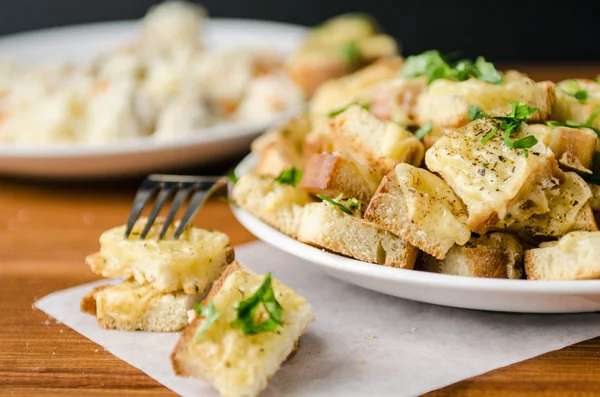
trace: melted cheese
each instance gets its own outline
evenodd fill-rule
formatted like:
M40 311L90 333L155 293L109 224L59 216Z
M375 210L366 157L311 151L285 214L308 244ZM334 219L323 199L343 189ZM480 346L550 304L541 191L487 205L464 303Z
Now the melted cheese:
M563 122L571 120L584 124L586 123L596 106L600 106L600 84L590 80L577 79L580 88L587 91L588 95L586 101L580 101L567 93L573 91L569 85L571 80L562 81L557 85L556 94L556 101L553 108L552 119ZM600 117L597 117L592 126L600 130Z
M434 234L437 238L454 240L459 245L465 244L471 236L471 232L465 224L467 220L466 211L462 203L452 190L443 180L427 171L407 164L399 164L395 170L397 180L402 192L407 211L407 215L410 221L426 232Z
M552 152L540 143L529 149L529 156L525 157L523 151L510 148L503 144L501 132L484 144L480 141L496 124L492 120L480 119L439 139L426 154L426 166L433 172L438 172L468 207L470 215L477 214L484 216L497 213L500 220L510 214L512 220L525 219L536 213L541 214L549 211L548 202L549 190L558 182L553 179L556 165ZM524 123L521 130L513 135L513 139L520 139L529 134Z
M101 318L106 315L117 316L127 322L137 324L143 316L151 302L164 294L147 285L141 285L131 282L125 282L120 284L106 288L98 292L95 296L96 297L97 317Z
M587 243L591 245L596 247L600 245L600 232L571 232L564 236L560 239L557 245L561 252L568 253L577 251L578 246Z
M532 80L520 74L512 72L505 75L503 84L492 84L473 78L460 82L442 79L434 81L429 87L426 93L420 96L418 103L418 120L421 125L431 120L438 126L459 127L470 121L467 116L470 105L477 105L485 112L493 116L506 115L512 107L507 100L514 100L525 103L530 106L540 108L540 113L549 113L550 109L545 109L549 102L547 90Z
M229 324L236 319L235 306L242 300L250 297L263 282L264 277L249 272L237 270L227 278L212 300L216 310L221 315L205 332L199 341L189 346L189 353L203 365L204 371L212 376L211 382L223 396L238 396L240 390L254 389L258 385L266 386L267 379L285 357L281 357L282 352L286 354L284 350L291 347L302 331L307 321L312 319L311 307L304 298L277 280L272 280L275 297L283 308L283 324L274 331L245 336L240 329L233 329Z
M176 240L172 238L178 222L170 226L164 239L158 241L158 235L162 226L162 221L157 220L153 225L146 239L140 241L139 237L146 222L144 218L136 223L129 239L124 239L125 226L116 227L103 233L100 238L101 247L100 253L107 260L100 272L103 277L135 277L138 282L150 282L156 288L166 292L184 289L189 293L200 291L217 276L219 271L226 263L226 256L225 249L230 244L227 234L190 227L186 228L183 234Z
M592 193L586 183L578 174L569 171L565 175L565 182L559 186L559 193L555 196L551 197L549 203L550 212L544 214L536 215L524 220L513 222L507 229L514 231L523 231L535 235L552 236L559 237L573 230L575 224L579 213L591 197ZM500 222L496 227L502 229L507 228L506 222Z

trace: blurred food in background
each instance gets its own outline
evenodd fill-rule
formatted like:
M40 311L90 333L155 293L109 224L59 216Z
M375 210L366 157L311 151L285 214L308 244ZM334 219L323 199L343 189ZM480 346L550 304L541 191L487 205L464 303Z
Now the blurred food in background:
M333 18L312 29L308 35L302 48L292 57L287 62L286 69L291 77L302 89L307 96L311 96L321 84L328 80L340 77L371 63L377 59L398 55L398 46L395 40L391 37L382 33L374 21L368 15L360 14L345 14Z
M183 134L221 123L265 120L287 109L300 106L303 102L302 93L283 71L283 57L274 50L267 48L206 48L203 42L202 27L207 14L202 7L191 3L175 1L161 4L150 9L142 22L139 38L132 43L122 43L113 50L99 55L85 65L75 65L68 63L27 67L12 60L4 60L0 65L0 141L37 145L53 143L83 142L97 144L112 142L127 138L152 136L157 139L172 140Z
M381 34L373 21L365 15L351 14L336 17L313 29L308 33L303 47L287 60L273 48L208 48L203 41L203 27L207 13L200 5L179 1L171 1L152 7L142 21L139 37L132 42L120 43L113 50L99 54L86 64L76 65L67 62L28 67L8 58L0 61L0 141L32 145L78 142L93 144L103 144L131 138L146 137L168 141L193 132L200 135L204 127L225 123L266 121L285 111L300 108L308 96L325 81L342 76L374 61L397 53L397 45L391 37Z

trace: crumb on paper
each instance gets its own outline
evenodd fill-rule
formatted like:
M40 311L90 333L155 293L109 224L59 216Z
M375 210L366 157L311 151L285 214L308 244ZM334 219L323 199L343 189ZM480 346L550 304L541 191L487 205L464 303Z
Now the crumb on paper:
M22 222L25 222L29 220L30 218L30 213L28 209L26 208L20 208L17 214L17 219Z
M412 327L414 328L411 328L411 331L414 331L412 332L416 331L416 328Z
M95 220L95 215L91 212L85 212L82 217L83 224L87 226L90 226L94 224Z
M360 364L364 364L366 362L363 360L358 360L359 365Z
M373 334L371 335L371 339L376 339L377 337L377 335Z
M55 324L62 324L59 320L55 320Z
M48 325L52 322L48 319L44 321L41 323L44 325Z

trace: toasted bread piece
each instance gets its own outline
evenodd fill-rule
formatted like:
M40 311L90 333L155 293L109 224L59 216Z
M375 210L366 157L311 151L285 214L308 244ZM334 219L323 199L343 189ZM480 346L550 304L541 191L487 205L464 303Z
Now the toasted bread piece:
M598 137L594 131L588 128L582 128L560 127L553 128L546 125L531 125L530 130L541 142L552 150L560 165L570 170L585 173L592 173L591 169L593 158L596 148Z
M413 245L435 257L441 259L445 257L447 251L455 244L462 245L466 243L471 236L471 232L466 225L467 217L466 207L447 184L440 178L424 169L417 168L408 164L401 163L385 177L371 201L365 213L365 219L399 236Z
M444 259L440 260L423 253L420 258L420 263L426 271L445 274L473 277L500 278L520 279L523 274L523 247L515 236L505 233L493 233L473 238L463 246L455 246L450 249Z
M272 287L276 298L283 309L282 316L283 325L274 330L246 336L241 330L230 325L238 316L234 308L243 300L251 297L264 281L264 277L253 272L237 262L233 262L225 271L220 278L213 286L203 304L206 308L212 302L219 317L206 328L206 318L197 315L189 326L184 330L171 356L174 371L178 376L198 378L211 384L223 397L255 397L266 387L268 380L274 375L286 358L293 354L300 336L305 333L310 322L315 321L310 304L300 295L276 279L272 278ZM199 339L199 334L201 329L205 330Z
M363 261L392 267L412 269L414 265L418 251L415 247L397 236L379 228L375 225L356 216L346 214L326 202L309 204L306 208L301 219L298 231L298 240L308 244L322 248Z
M353 105L333 119L332 126L333 145L336 151L343 151L361 163L368 164L383 175L391 171L397 163L407 163L417 166L421 164L424 153L424 146L410 131L393 122L385 122L380 120L368 111L357 105Z
M382 59L351 74L325 83L316 91L310 102L309 106L311 113L319 115L327 115L330 113L346 107L352 103L367 100L372 96L371 91L378 83L388 80L397 76L399 70L403 63L403 59L398 57Z
M470 105L477 105L486 113L493 116L501 116L507 114L512 107L507 100L516 100L524 103L539 110L530 117L529 122L545 121L549 119L554 101L554 84L550 82L536 82L517 72L511 71L503 75L504 81L500 84L493 84L474 78L463 81L454 81L443 79L436 80L430 84L426 92L419 96L417 108L417 121L420 126L430 121L439 127L459 128L467 124L471 121L468 116Z
M555 188L563 177L552 151L539 142L529 150L529 155L525 157L524 150L510 148L503 143L501 132L484 144L480 140L497 126L497 122L489 119L479 119L439 139L426 154L426 164L429 170L440 174L467 206L469 214L467 225L475 233L484 234L503 219L507 224L526 219L535 214L543 214L551 211L548 204L551 197L557 193ZM520 139L529 134L528 127L524 122L519 131L512 134L514 139Z
M592 184L588 184L588 188L589 187L592 194L592 197L591 197L589 202L592 210L595 211L600 211L600 185Z
M600 105L600 84L594 81L586 79L568 79L557 84L556 95L556 100L553 107L552 120L563 122L571 120L581 124L586 124L596 107ZM574 97L573 93L579 90L584 90L588 93L586 100L581 101ZM600 130L600 117L596 117L591 126Z
M324 194L333 197L343 194L345 197L358 199L365 203L369 203L382 178L380 174L371 167L354 162L346 158L340 153L337 155L332 153L313 154L308 160L302 179L299 186L311 194Z
M423 76L418 78L412 78L396 77L393 79L384 81L373 87L370 102L371 105L370 110L378 119L389 121L393 121L401 125L406 126L416 125L416 107L418 98L427 89L427 78Z
M176 222L170 226L164 239L158 241L158 236L163 224L162 219L157 219L152 226L146 239L140 241L139 237L147 221L145 217L136 222L129 239L124 239L125 226L116 227L103 233L100 238L100 251L87 257L86 262L91 268L93 272L104 277L114 278L119 277L127 279L132 278L140 284L148 284L160 292L173 292L182 290L189 294L201 292L211 283L218 278L223 269L234 259L234 253L227 235L217 231L210 231L188 226L177 241L172 236L180 222Z
M541 244L539 248L525 251L525 271L528 279L535 280L567 280L600 279L600 232L579 232L568 233L557 242L553 242Z
M293 166L299 169L304 169L305 159L302 153L303 149L303 143L306 136L311 130L311 121L308 115L304 114L294 118L284 125L277 127L271 129L264 134L260 136L252 142L251 150L258 155L258 162L254 172L260 174L277 176L284 170Z
M133 281L126 281L116 285L109 285L96 288L81 301L81 310L96 317L99 325L104 328L131 331L138 330L156 332L169 332L181 330L187 326L187 311L191 309L195 303L200 301L201 294L186 294L182 292L172 292L166 293L160 292L147 285L141 285Z
M303 206L312 201L308 193L301 189L296 187L275 182L273 177L253 174L249 174L241 177L235 185L232 191L232 198L238 205L273 227L290 236L295 237L302 212Z
M564 235L571 231L597 231L598 229L588 202L592 195L590 189L585 181L577 174L573 172L564 173L565 181L558 187L559 191L557 195L551 197L548 204L550 211L544 214L534 215L529 218L512 222L508 225L501 221L495 228L500 230L505 229L511 231L528 234L534 236L544 236L559 237Z
M306 158L314 154L319 154L325 152L329 152L333 151L333 146L331 132L330 119L328 116L318 115L311 115L311 130L304 140L302 150L303 156Z

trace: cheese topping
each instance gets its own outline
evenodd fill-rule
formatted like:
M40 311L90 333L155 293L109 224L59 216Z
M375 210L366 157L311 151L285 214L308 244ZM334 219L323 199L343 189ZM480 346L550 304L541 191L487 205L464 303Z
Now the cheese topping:
M131 282L125 282L102 290L95 294L97 305L97 317L101 318L108 314L104 311L109 309L111 317L117 314L120 318L126 319L127 322L138 323L146 311L151 301L163 294L148 285L141 285Z
M530 148L526 158L522 150L510 148L503 143L501 132L485 143L481 143L481 139L498 125L494 121L487 119L479 119L462 128L439 139L426 154L426 164L431 171L440 173L444 179L467 205L470 214L474 212L496 212L501 220L510 213L513 220L529 218L532 214L549 212L547 192L558 182L552 178L556 165L552 152L540 143ZM512 139L520 139L529 134L527 125L523 124L519 132L513 134Z
M600 246L600 232L572 232L567 234L560 239L558 243L558 247L561 252L567 253L572 252L576 250L577 246L587 242L592 246Z
M587 91L587 97L585 101L581 101L570 95L571 89L570 85L573 80L567 80L559 83L556 90L556 101L553 108L552 119L557 121L564 122L568 120L572 120L578 123L585 124L596 107L600 105L600 84L590 80L579 79L575 80L581 89ZM600 117L597 117L592 125L595 129L600 129Z
M273 360L277 360L278 352L282 346L289 347L291 340L295 340L301 330L295 329L299 317L310 311L310 307L305 299L277 280L272 280L273 289L277 300L283 308L283 324L274 331L245 336L241 330L232 328L229 324L237 318L234 308L239 302L251 296L263 282L264 276L237 271L227 278L212 300L219 317L204 333L200 341L191 345L189 354L194 357L212 374L220 374L212 381L222 395L237 395L235 391L254 387L257 383L262 384L268 381L261 375L271 373Z
M433 233L441 239L450 239L455 240L457 244L462 245L466 243L471 236L471 232L465 224L467 220L467 215L463 204L450 187L441 179L425 170L405 164L398 164L395 169L397 180L402 191L407 210L407 216L411 221L424 231Z

